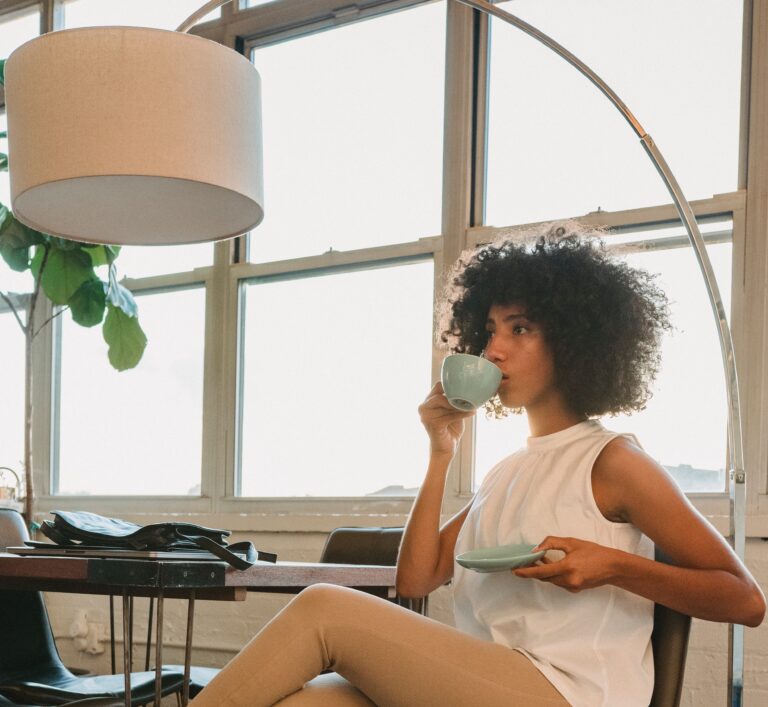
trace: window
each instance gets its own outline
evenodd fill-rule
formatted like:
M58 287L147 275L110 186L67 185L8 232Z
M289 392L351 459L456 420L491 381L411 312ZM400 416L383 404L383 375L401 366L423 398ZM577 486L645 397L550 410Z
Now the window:
M3 373L3 384L2 405L0 405L0 425L2 445L0 449L0 466L12 467L19 474L23 468L24 400L24 373L25 369L24 352L24 337L15 318L4 302L0 298L0 363L0 369Z
M139 319L149 341L143 359L135 369L119 373L110 366L100 327L85 329L72 323L67 312L57 322L57 355L54 359L56 394L52 400L51 494L82 496L159 495L200 496L202 481L203 380L206 312L206 275L213 262L214 247L211 243L176 247L124 247L116 262L119 275L131 277L126 283L138 297ZM68 0L63 5L64 27L71 28L116 24L173 29L201 5L197 0L161 3L142 0L130 3L87 0ZM207 20L221 16L217 10Z
M445 37L444 3L436 3L253 50L253 60L262 78L264 151L266 217L250 239L250 261L260 262L397 243L440 233L444 41Z
M317 274L313 277L249 281L245 286L243 365L241 494L245 496L334 496L413 495L420 483L428 456L427 440L418 422L417 407L430 388L433 263L424 260L375 268Z
M38 337L36 401L51 401L37 417L35 442L42 510L58 506L116 513L200 513L239 529L282 530L280 518L303 518L301 530L318 531L342 524L372 524L366 515L386 513L389 522L402 522L425 471L428 443L416 409L437 377L443 352L433 344L433 312L443 275L462 250L518 224L581 216L615 227L608 243L635 243L628 259L657 273L672 299L676 329L665 343L663 370L647 410L629 419L606 419L607 426L632 432L689 492L711 494L725 490L725 408L720 353L697 266L660 180L628 126L585 78L524 34L494 19L486 47L483 18L456 3L373 0L342 7L332 0L240 0L192 30L201 37L234 42L262 74L266 218L251 235L231 242L166 249L124 248L116 264L137 297L149 348L136 370L120 374L109 369L100 332L74 326L66 313L56 319L60 340ZM737 334L746 301L755 309L766 273L757 274L759 258L746 259L745 192L739 192L739 102L742 11L738 3L650 3L619 11L609 3L518 0L500 4L547 32L586 61L620 94L661 148L704 225L726 306L733 293ZM450 472L444 512L458 511L494 462L526 440L525 419L487 420L480 416ZM66 0L64 25L127 24L174 28L201 2ZM0 289L24 293L7 268L0 268ZM2 335L13 330L6 306L0 313ZM676 438L665 437L664 422L675 415ZM741 390L765 378L753 369ZM753 460L765 454L751 435ZM749 361L761 358L750 339ZM38 33L38 17L24 31Z
M88 329L73 324L65 314L61 327L59 364L56 368L60 373L60 399L58 435L59 447L58 472L54 492L69 495L200 495L203 386L203 355L205 312L205 289L199 287L144 294L137 298L141 323L149 342L139 367L119 373L110 367L99 327Z
M279 43L254 47L253 60L262 77L264 98L265 201L269 205L265 219L249 240L249 267L243 269L239 458L235 494L247 497L411 496L421 481L427 458L427 439L418 421L417 407L430 388L434 267L429 238L440 231L444 40L445 36L444 3L435 3ZM343 254L344 266L334 265L335 253ZM262 277L246 277L261 270L269 274Z
M660 147L690 201L737 189L742 23L742 3L688 0L672 3L657 0L633 4L586 0L574 4L565 0L518 0L501 7L536 26L582 59L615 90ZM496 225L556 219L597 211L614 211L669 202L669 196L639 142L622 117L587 79L548 49L510 25L496 18L492 21L487 211L486 223Z
M605 417L604 424L611 430L634 433L643 447L664 466L687 492L725 492L727 409L720 351L712 313L695 257L682 226L654 227L641 230L623 228L605 239L609 247L622 246L630 250L625 256L628 263L657 275L657 283L668 296L674 330L666 335L662 347L662 368L653 389L653 395L645 410L630 416ZM501 421L486 418L481 413L478 417L475 475L476 488L494 464L517 447L524 444L528 433L524 418L516 415ZM700 222L726 311L730 311L732 222L714 219Z

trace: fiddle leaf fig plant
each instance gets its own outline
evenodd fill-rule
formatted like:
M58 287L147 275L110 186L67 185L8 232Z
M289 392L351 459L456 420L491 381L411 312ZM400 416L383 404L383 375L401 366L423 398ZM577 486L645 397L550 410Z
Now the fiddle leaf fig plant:
M119 246L87 244L55 237L32 229L17 220L9 208L0 203L0 258L15 272L28 272L33 279L31 293L27 296L25 312L20 304L21 299L12 293L0 291L0 297L16 319L25 340L25 414L24 441L25 517L28 524L32 523L34 507L34 487L32 475L31 429L33 412L31 402L32 375L31 354L33 339L56 317L69 310L74 322L83 327L102 326L102 335L107 345L109 362L118 372L134 368L141 360L147 341L138 319L138 308L132 293L118 281L115 261L121 251ZM41 292L54 304L54 312L45 321L39 322L38 300ZM7 155L0 153L0 172L8 169ZM4 83L4 61L0 61L0 83ZM103 271L107 273L104 280L98 273Z

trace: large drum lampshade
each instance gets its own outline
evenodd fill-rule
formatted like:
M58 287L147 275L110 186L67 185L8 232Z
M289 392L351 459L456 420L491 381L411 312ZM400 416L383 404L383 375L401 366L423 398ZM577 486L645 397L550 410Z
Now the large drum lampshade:
M263 219L260 77L247 58L215 42L179 32L129 27L97 27L53 32L34 39L15 50L6 63L6 91L12 207L17 219L42 232L86 242L136 245L192 243L233 237L251 229Z

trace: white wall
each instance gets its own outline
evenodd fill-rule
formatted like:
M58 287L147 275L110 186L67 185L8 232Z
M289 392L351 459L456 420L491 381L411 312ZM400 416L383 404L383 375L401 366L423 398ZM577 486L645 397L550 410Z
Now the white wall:
M194 659L195 664L221 666L272 616L291 598L282 595L250 594L245 602L197 602ZM694 620L687 664L682 707L722 707L727 704L727 625ZM78 609L87 609L89 621L108 623L108 600L103 597L86 597L77 595L49 594L47 599L61 654L67 664L102 672L109 672L109 644L104 644L105 652L97 657L77 651L68 635L69 627ZM768 620L760 628L746 630L745 706L752 707L768 704ZM321 534L286 533L251 536L257 546L276 551L283 560L316 561L320 554L325 538ZM182 663L186 620L186 602L169 599L166 604L165 645L165 663ZM768 542L753 538L747 542L747 564L768 594ZM441 589L430 598L430 616L451 624L451 602L449 589ZM146 600L138 599L135 636L141 644L136 669L143 663L143 641L146 634ZM122 660L118 643L118 666Z

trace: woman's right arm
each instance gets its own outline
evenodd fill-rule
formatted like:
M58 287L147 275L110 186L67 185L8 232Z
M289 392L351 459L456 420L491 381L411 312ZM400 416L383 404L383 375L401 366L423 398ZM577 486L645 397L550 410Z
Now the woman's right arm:
M430 458L426 476L417 496L406 525L397 563L396 587L398 594L404 597L423 597L449 580L453 573L454 551L456 540L470 507L471 502L440 528L440 516L448 469L464 429L464 419L472 416L475 412L464 412L454 409L448 402L439 381L419 408L421 420L430 438Z

